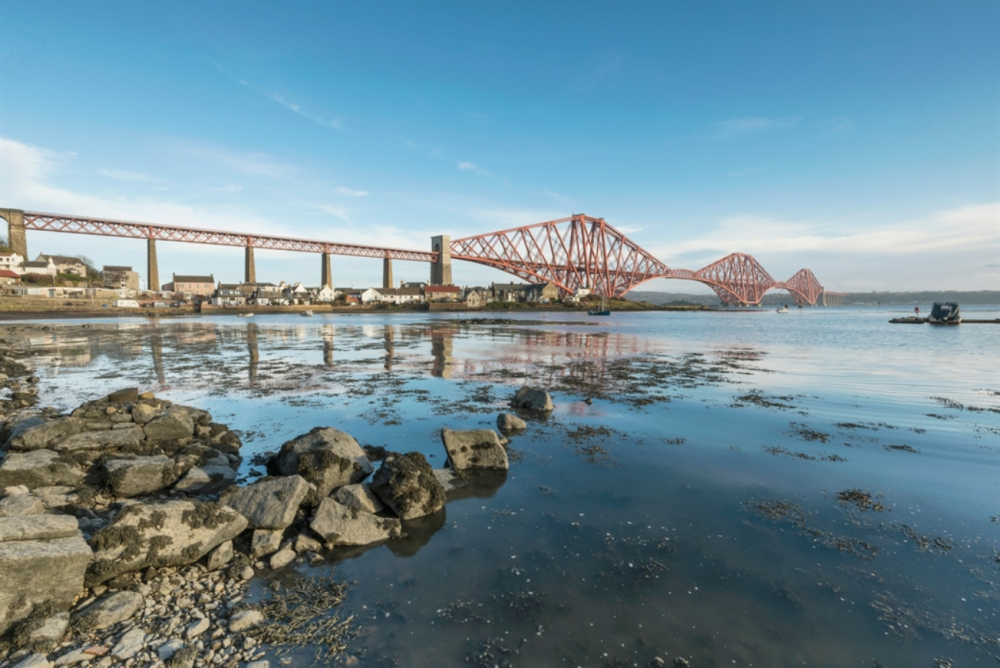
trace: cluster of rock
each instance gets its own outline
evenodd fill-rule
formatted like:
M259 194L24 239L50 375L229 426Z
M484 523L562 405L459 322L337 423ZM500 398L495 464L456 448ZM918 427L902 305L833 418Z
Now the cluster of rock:
M252 623L241 628L233 609L255 568L279 569L304 560L319 561L322 550L340 546L361 546L404 537L403 521L434 515L444 507L448 493L465 485L467 472L508 470L506 440L492 430L441 431L449 468L433 469L421 453L386 453L378 470L355 439L338 429L318 427L285 443L267 464L269 475L243 487L235 483L240 462L240 438L202 411L127 389L81 406L68 415L27 417L9 421L0 434L0 491L0 638L0 657L9 648L13 662L0 661L0 666L37 667L78 663L107 667L138 659L189 667L197 659L214 663L261 660L252 637ZM551 400L544 391L521 388L511 405L537 411L552 410ZM502 413L496 423L502 433L518 432L528 425L519 417ZM182 597L174 588L185 585L197 593ZM246 638L233 636L234 628L247 633Z

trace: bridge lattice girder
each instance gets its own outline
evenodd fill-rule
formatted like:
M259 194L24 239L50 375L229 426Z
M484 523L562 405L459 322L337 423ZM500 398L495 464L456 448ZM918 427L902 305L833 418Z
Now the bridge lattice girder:
M531 282L550 282L567 294L579 288L588 288L596 294L619 296L648 279L670 276L670 268L651 255L603 220L582 215L451 241L451 258L474 262L497 268Z
M798 297L797 301L804 301L814 306L823 293L824 289L810 269L803 268L786 281L775 284L774 288L783 288L787 290Z

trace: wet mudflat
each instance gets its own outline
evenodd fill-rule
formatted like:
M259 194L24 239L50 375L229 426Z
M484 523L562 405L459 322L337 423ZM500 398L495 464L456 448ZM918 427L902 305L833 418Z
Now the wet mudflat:
M404 525L409 537L370 549L335 549L316 565L296 565L254 583L257 601L290 595L300 608L315 604L318 621L286 639L293 666L327 662L363 666L455 665L510 666L754 665L875 666L996 665L1000 650L1000 384L1000 334L985 328L893 328L883 315L830 310L771 317L769 313L628 314L597 325L583 317L503 322L448 316L259 318L253 324L222 318L53 323L48 330L18 324L7 335L30 340L46 403L65 409L124 385L138 385L177 402L204 407L242 434L245 481L265 474L258 455L315 426L336 426L372 448L423 452L435 467L445 462L439 429L491 428L516 388L526 383L548 387L557 408L548 418L525 415L529 428L510 439L510 473L454 492L443 512ZM326 627L322 619L331 597L307 595L329 576L344 584ZM332 660L310 632L334 627L347 652Z

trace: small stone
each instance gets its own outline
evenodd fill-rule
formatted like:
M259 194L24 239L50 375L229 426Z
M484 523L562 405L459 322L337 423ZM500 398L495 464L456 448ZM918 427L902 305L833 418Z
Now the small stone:
M252 579L255 573L254 569L250 566L245 566L240 573L240 579L245 581Z
M238 633L254 627L265 621L263 615L259 610L251 609L247 610L242 610L236 613L230 618L228 626L230 633Z
M130 659L143 649L145 634L143 630L139 628L133 628L125 633L120 640L111 651L112 656L120 660Z
M63 638L69 623L70 617L69 612L60 612L44 620L41 626L30 632L29 636L29 640L33 642L57 642Z
M251 541L251 555L257 558L263 557L272 554L280 549L283 532L281 529L275 530L259 529L254 531Z
M504 432L508 432L525 430L527 426L526 422L517 416L507 413L500 413L497 419L497 426L500 431Z
M185 646L184 642L176 638L171 638L157 648L157 655L161 661L165 662L173 656L177 652Z
M256 661L248 662L246 668L270 668L270 664L268 660L260 660Z
M210 621L206 618L202 618L188 626L185 632L185 637L189 639L196 637L206 631L210 626Z
M216 570L230 561L234 555L233 544L231 540L223 543L217 547L206 556L206 567L211 571Z
M81 611L73 624L82 630L90 631L102 629L130 618L144 606L144 599L140 594L130 591L119 591L99 600Z
M45 655L39 653L35 653L28 656L18 663L13 666L13 668L49 668L53 665L47 660Z
M289 547L285 547L273 555L270 560L270 566L272 570L277 570L285 567L295 559L296 555L295 551Z
M319 552L322 548L321 542L305 534L301 534L295 538L294 548L297 553L308 552Z

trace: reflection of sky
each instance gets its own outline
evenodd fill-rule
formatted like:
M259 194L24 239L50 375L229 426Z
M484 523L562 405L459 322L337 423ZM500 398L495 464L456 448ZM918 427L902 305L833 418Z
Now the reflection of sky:
M945 405L934 396L981 408L1000 407L1000 359L1000 327L985 324L942 328L888 324L884 311L806 310L779 315L772 312L616 314L597 323L583 315L513 315L525 325L469 326L457 322L468 314L331 317L205 318L131 322L126 329L106 320L61 337L60 326L31 339L45 400L65 408L130 383L157 390L165 398L204 407L245 436L244 455L278 448L282 442L317 425L337 426L364 443L423 452L436 467L444 461L436 429L490 427L509 392L500 387L483 414L451 409L499 371L562 374L566 369L543 369L583 360L599 371L606 362L628 356L747 350L764 352L747 375L731 374L721 385L670 389L671 401L639 410L629 405L556 394L557 411L512 442L526 457L494 497L449 503L446 523L414 557L404 560L381 548L337 568L358 581L363 601L392 597L387 584L417 578L412 600L424 602L397 634L440 631L434 611L455 597L498 586L470 565L517 557L537 586L578 605L568 613L542 622L553 645L534 657L539 666L559 663L558 641L570 644L591 621L602 638L631 642L621 623L646 624L653 637L675 637L680 624L722 630L718 648L742 634L766 649L767 661L743 661L760 665L784 665L811 657L813 665L853 665L859 658L963 654L950 645L891 646L870 616L844 615L815 581L835 576L853 610L866 609L873 591L868 581L851 581L839 567L875 570L904 598L918 579L948 615L989 617L996 605L976 599L982 613L956 606L953 591L971 600L977 585L966 572L997 539L989 517L1000 515L1000 414ZM950 556L923 555L896 535L863 534L883 549L875 562L852 561L740 510L748 497L790 498L815 513L814 521L849 532L832 496L839 490L855 487L885 493L893 511L873 519L956 541ZM559 564L593 577L599 541L633 522L675 532L682 546L661 586L650 586L639 608L588 583L559 579ZM619 466L610 470L583 462L565 434L581 425L611 428L611 436L601 439ZM801 608L780 643L770 633L783 614L765 594L774 583L799 580ZM746 585L714 588L704 569L706 558L719 560ZM791 409L733 407L734 400L752 389L783 400ZM464 655L466 630L442 638L442 665ZM798 424L828 435L828 443L805 440L794 432ZM389 378L438 402L378 384ZM766 453L765 445L817 458L809 460ZM700 584L703 598L674 598L692 583ZM516 510L518 519L497 520L493 510ZM801 618L819 625L799 639ZM548 566L532 572L530 563L545 554ZM389 424L374 415L381 410L401 418ZM609 612L598 620L585 612L598 607ZM907 445L920 452L886 450L888 445ZM565 530L570 520L581 522L580 532ZM539 497L542 485L559 494ZM833 453L847 461L822 461ZM868 429L835 426L846 421Z

